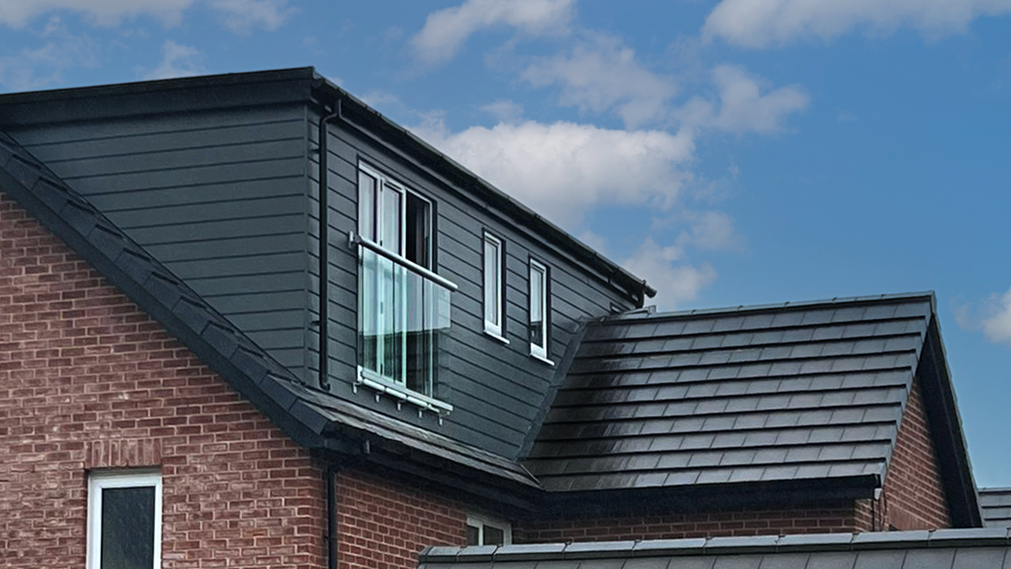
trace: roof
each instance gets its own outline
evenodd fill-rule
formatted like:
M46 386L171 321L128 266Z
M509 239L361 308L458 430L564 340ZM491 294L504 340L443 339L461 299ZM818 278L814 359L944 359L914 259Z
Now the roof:
M979 501L985 527L1006 528L1011 527L1011 488L983 488L979 490Z
M154 93L171 93L180 96L160 98L160 112L266 104L302 103L336 105L339 100L340 118L351 127L366 127L365 132L405 149L410 158L418 160L441 177L452 179L457 186L487 199L508 215L513 222L531 228L540 239L557 245L573 259L599 272L608 283L635 296L641 305L645 297L655 297L656 289L535 212L316 72L313 66L256 72L224 74L0 95L0 126L20 125L30 121L63 121L83 117L89 120L151 113L151 100L147 95ZM213 87L226 91L215 96L199 96L197 100L183 99L182 93L202 93ZM65 104L77 99L88 101L85 107Z
M348 405L320 404L335 398L300 383L297 378L204 301L180 279L128 237L78 193L9 136L0 131L0 190L9 195L163 326L214 371L274 421L292 439L306 448L363 455L362 443L368 440L376 455L386 452L393 457L409 456L412 469L417 469L419 457L440 472L446 460L456 463L471 477L490 477L502 485L516 484L529 488L538 488L537 482L520 465L437 434L427 432L373 412Z
M930 295L910 295L798 305L683 313L601 321L590 325L526 462L528 467L549 490L566 491L856 477L883 478L932 313Z
M1006 529L973 529L851 534L828 534L671 540L522 545L457 548L431 547L422 552L419 566L424 569L659 569L970 569L1011 567L1011 540Z
M959 420L939 340L932 292L750 307L614 317L590 323L527 455L525 465L549 491L573 493L627 489L738 489L752 485L806 485L825 495L830 488L848 489L851 497L869 497L884 481L905 405L919 368L928 410L936 415L941 461L956 517L973 527L980 522Z

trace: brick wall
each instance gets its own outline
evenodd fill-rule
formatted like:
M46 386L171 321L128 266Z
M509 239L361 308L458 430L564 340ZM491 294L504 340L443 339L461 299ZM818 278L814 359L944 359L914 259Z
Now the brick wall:
M913 384L897 437L897 443L884 484L882 505L883 523L881 529L892 527L901 530L944 528L951 526L950 514L939 473L937 456L934 449L918 379Z
M325 505L321 470L308 455L149 318L11 200L0 194L0 567L84 567L88 470L96 468L160 467L163 477L163 568L213 567L325 567Z
M709 512L676 513L660 515L638 515L607 517L581 517L561 519L542 519L519 521L513 528L514 541L518 543L537 543L567 541L598 541L644 539L671 539L722 536L741 536L851 532L856 531L859 523L853 503L840 502L823 506L758 510L729 510Z
M416 568L419 552L427 545L448 545L461 546L466 544L466 512L462 505L427 491L354 470L340 471L337 481L339 560L341 569L362 568Z

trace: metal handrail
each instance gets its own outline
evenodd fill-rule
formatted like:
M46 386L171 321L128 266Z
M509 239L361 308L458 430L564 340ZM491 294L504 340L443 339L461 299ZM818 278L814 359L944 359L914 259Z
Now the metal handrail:
M393 262L403 266L412 271L454 292L458 290L458 286L452 282L426 268L411 261L402 256L392 252L373 242L353 232L349 232L349 241L351 245L360 245L384 257Z

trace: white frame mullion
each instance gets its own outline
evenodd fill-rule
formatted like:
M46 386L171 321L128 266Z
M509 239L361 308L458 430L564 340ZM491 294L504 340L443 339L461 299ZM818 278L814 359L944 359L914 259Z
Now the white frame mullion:
M154 487L155 495L154 499L153 536L153 569L161 569L162 502L162 482L160 473L156 472L101 472L89 474L88 491L86 563L87 569L101 569L102 503L104 490L108 488L131 488Z

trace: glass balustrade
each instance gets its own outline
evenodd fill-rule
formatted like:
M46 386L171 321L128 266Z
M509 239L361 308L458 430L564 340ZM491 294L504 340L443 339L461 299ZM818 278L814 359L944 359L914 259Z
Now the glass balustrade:
M360 373L363 379L391 383L430 397L433 393L438 358L436 353L439 336L450 327L450 294L455 286L427 270L373 245L359 242L359 288L358 357Z

